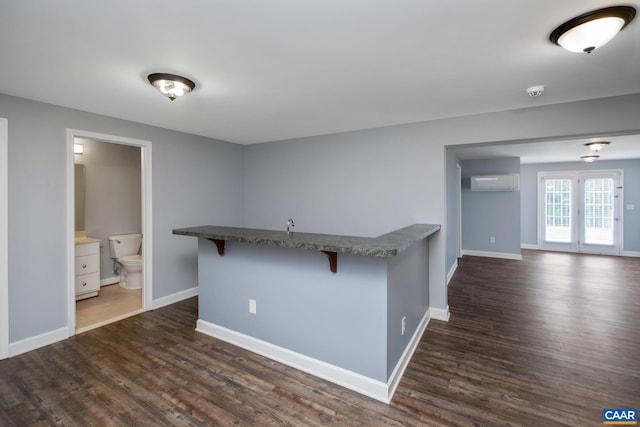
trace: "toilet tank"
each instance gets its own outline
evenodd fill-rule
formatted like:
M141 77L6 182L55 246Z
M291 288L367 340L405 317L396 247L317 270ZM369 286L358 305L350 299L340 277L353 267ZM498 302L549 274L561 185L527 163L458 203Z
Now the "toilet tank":
M115 235L109 236L110 254L111 258L120 259L126 256L135 255L139 253L142 241L142 234L122 234L120 235Z

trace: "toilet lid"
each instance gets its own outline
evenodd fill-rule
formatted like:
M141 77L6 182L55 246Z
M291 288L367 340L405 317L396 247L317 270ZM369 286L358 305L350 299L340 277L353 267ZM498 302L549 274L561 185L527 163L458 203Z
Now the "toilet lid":
M122 261L125 262L142 262L142 256L140 255L133 255L129 256L126 256L122 258Z

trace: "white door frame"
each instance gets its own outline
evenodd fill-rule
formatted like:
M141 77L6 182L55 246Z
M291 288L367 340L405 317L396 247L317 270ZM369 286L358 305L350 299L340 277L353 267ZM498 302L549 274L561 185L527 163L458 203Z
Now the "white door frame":
M579 174L580 184L581 189L578 200L580 204L581 210L584 206L585 201L584 199L585 195L584 188L586 179L604 177L610 178L615 176L616 187L614 187L614 221L613 225L614 229L614 242L615 244L613 249L609 249L598 246L600 245L586 243L586 239L584 235L585 227L584 223L585 217L584 212L581 216L581 220L579 233L580 249L580 253L589 253L613 255L620 255L623 249L623 238L624 218L623 220L624 192L622 191L623 183L623 170L614 169L616 170L589 171L585 171Z
M9 357L9 314L8 291L8 120L5 118L0 118L0 340L0 360Z
M67 276L67 323L69 336L75 335L75 243L74 239L75 225L75 207L74 158L73 147L75 138L82 138L96 140L103 142L141 147L142 217L142 232L144 237L142 246L143 268L143 310L149 310L152 306L152 246L152 141L147 141L74 129L67 129Z
M580 170L558 171L539 171L537 178L537 189L538 211L537 218L538 238L537 247L544 250L583 253L591 253L613 255L619 255L623 252L624 242L624 220L623 216L624 192L620 191L615 197L614 214L615 240L617 244L613 249L599 248L579 243L582 238L584 215L576 215L576 209L582 210L584 202L584 193L577 188L585 183L581 182L575 189L572 184L571 199L575 204L572 208L571 219L579 218L579 222L572 225L572 236L571 243L545 243L544 238L545 198L541 182L546 178L560 178L569 179L574 183L592 177L597 177L601 175L617 175L618 189L622 189L624 176L622 169L608 169L606 170Z

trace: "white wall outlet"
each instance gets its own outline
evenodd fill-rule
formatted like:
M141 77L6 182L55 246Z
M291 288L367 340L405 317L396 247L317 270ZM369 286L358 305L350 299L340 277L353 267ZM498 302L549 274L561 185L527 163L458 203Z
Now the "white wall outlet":
M256 314L257 312L256 300L250 299L249 300L249 313L252 314Z
M627 210L635 210L635 205L633 204L627 204L626 207Z
M491 236L489 240L489 241L491 244L495 243L495 237L493 236Z
M402 318L401 325L401 334L404 335L405 335L406 329L406 316Z

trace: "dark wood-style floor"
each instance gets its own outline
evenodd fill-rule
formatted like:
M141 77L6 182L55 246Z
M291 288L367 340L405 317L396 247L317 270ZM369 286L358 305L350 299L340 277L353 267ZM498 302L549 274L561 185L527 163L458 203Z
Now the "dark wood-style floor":
M195 298L93 330L56 344L0 362L0 426L68 425L79 426L247 425L251 424L405 426L430 425L456 426L479 425L571 426L600 425L603 407L640 408L640 259L525 251L523 262L464 256L449 287L450 322L431 321L390 405L384 404L194 331L198 306Z

